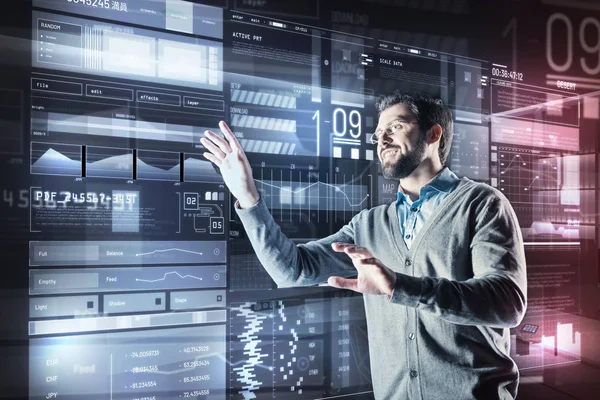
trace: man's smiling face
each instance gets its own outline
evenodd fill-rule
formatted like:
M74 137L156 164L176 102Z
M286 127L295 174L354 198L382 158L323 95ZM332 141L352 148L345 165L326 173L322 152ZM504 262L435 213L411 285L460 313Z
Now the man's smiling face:
M419 165L425 156L426 140L425 135L421 132L416 119L404 104L400 103L392 106L381 112L377 128L378 138L378 145L377 150L379 159L381 163L383 176L387 179L402 179L408 177Z

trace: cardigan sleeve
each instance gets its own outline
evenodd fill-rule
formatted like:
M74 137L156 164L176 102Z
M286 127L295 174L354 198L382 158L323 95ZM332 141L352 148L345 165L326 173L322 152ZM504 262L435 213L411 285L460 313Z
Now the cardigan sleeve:
M351 276L356 275L356 271L347 255L333 251L330 245L335 242L354 243L354 219L344 226L337 232L325 238L297 245L284 234L274 220L262 197L257 204L247 209L241 209L236 205L235 209L242 223L259 260L271 277L279 287L300 286L307 286L325 283L330 276Z

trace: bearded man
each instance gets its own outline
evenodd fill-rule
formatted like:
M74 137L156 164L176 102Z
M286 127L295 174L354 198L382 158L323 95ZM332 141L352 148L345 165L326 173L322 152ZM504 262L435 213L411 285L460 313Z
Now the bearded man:
M509 329L520 324L526 309L526 268L522 236L514 211L505 196L493 187L456 176L446 165L451 146L453 129L452 113L441 101L425 96L394 92L379 97L376 104L379 114L378 126L371 138L376 145L384 177L399 181L397 202L362 211L335 234L297 246L283 234L273 219L255 186L250 166L241 146L227 125L219 123L224 138L208 130L201 141L208 151L203 155L219 167L226 185L237 199L235 207L261 263L280 287L313 285L326 282L330 285L363 293L367 320L373 388L376 399L511 399L517 396L519 372L509 353L510 340Z

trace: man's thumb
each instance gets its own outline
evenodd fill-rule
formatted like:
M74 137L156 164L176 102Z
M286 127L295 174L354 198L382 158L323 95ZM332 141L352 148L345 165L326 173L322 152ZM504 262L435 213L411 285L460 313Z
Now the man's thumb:
M328 278L328 283L330 286L342 289L346 289L355 290L356 292L357 286L357 279L348 279L336 276L333 276Z

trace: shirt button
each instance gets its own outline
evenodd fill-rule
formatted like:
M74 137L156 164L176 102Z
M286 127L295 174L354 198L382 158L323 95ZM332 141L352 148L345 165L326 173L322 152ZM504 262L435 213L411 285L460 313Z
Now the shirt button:
M410 372L410 376L411 378L415 378L419 375L418 374L416 370L411 370Z
M406 261L405 259L405 265L407 266L411 266L412 264L411 260L407 259Z
M417 212L418 210L418 208L414 207L413 206L410 210L413 212Z
M415 339L415 335L414 333L410 333L408 336L410 340L414 340Z
M405 239L409 240L411 237L410 233L409 235L408 233L405 237Z

